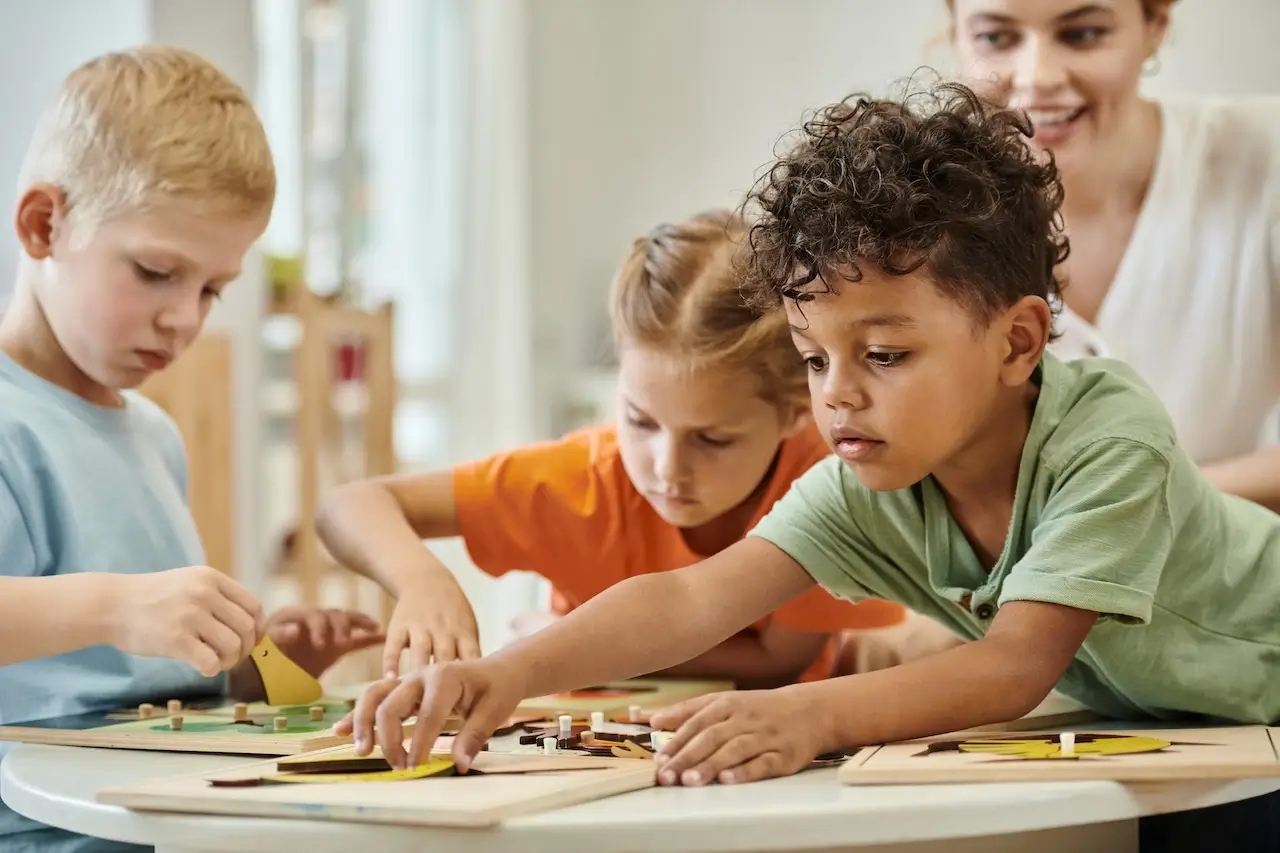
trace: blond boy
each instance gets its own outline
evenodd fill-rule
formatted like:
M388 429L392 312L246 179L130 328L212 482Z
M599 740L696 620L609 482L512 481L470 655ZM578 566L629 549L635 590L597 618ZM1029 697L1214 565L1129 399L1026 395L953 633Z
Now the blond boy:
M186 51L154 46L100 56L71 72L39 122L21 171L14 220L21 251L13 300L0 323L0 725L152 700L224 693L251 700L261 690L245 657L265 631L316 676L347 651L381 641L377 624L363 615L289 608L265 620L253 593L207 565L186 501L186 465L183 444L174 424L159 408L131 390L179 357L196 338L214 301L239 276L245 255L264 230L274 202L276 173L263 129L245 93L212 64ZM0 807L0 850L115 850L115 845L42 826Z

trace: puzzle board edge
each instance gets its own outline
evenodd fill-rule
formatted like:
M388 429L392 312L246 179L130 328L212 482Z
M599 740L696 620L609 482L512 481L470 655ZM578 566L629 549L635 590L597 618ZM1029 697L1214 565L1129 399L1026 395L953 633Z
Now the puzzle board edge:
M883 745L865 760L856 764L847 762L838 769L837 778L842 785L860 786L885 785L971 784L1025 782L1109 781L1126 783L1184 781L1220 781L1242 779L1280 778L1280 758L1273 733L1263 725L1194 727L1185 729L1147 728L1128 728L1120 726L1099 726L1088 729L1088 733L1157 735L1162 733L1178 737L1211 737L1214 731L1229 731L1244 735L1253 733L1258 746L1267 745L1270 754L1247 759L1195 762L1180 761L1164 767L1118 760L1106 762L1036 761L958 765L906 768L896 763L905 748L922 748L933 742L952 740L966 733L980 736L995 734L1058 735L1058 731L1046 729L1024 732L995 732L971 730Z
M288 786L298 794L290 801L254 799L249 788L220 790L242 792L242 796L201 796L198 791L184 791L182 785L212 777L228 777L274 766L273 761L259 761L211 773L189 773L100 789L95 796L97 802L141 812L283 819L310 819L337 820L368 824L447 828L487 828L516 817L550 809L560 809L652 787L656 780L656 768L651 761L618 760L617 764L565 777L571 781L565 787L482 809L471 810L437 804L433 810L393 803L307 803L308 795L317 789L311 785ZM392 785L413 784L404 782L388 782Z

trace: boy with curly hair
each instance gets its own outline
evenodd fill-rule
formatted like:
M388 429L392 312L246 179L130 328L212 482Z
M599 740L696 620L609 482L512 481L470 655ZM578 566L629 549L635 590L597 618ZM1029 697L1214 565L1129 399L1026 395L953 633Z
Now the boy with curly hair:
M742 782L795 772L826 751L937 734L1014 719L1034 709L1054 687L1110 717L1140 720L1211 718L1257 723L1280 721L1280 620L1275 619L1280 551L1280 516L1212 488L1183 450L1158 399L1124 363L1097 359L1065 363L1046 353L1059 291L1054 271L1068 249L1056 223L1061 193L1054 167L1029 152L1022 116L990 108L962 86L945 86L937 110L915 101L847 100L823 110L751 195L762 211L751 232L747 295L785 310L797 350L809 366L812 414L836 454L808 470L743 541L687 569L625 580L545 630L481 660L428 667L401 682L371 685L349 723L364 750L376 739L395 764L404 765L400 719L419 714L409 758L417 761L452 711L467 718L452 750L463 767L521 698L661 669L693 656L816 583L852 601L872 597L898 602L947 626L968 641L893 668L765 691L726 693L683 702L653 717L655 726L676 731L659 755L661 783Z

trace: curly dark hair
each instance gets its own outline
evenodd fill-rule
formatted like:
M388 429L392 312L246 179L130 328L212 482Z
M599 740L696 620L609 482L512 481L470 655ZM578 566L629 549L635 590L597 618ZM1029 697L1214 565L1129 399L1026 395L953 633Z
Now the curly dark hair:
M816 292L807 287L817 281L830 287L830 275L858 282L865 264L891 275L907 275L927 265L926 274L945 293L958 299L986 319L1027 295L1042 296L1056 313L1061 289L1054 270L1070 251L1058 217L1063 192L1052 158L1040 161L1023 139L1032 129L1023 114L990 106L966 86L949 82L897 102L856 94L823 109L802 125L800 141L771 167L746 197L743 209L755 203L761 210L748 235L749 251L743 253L743 293L753 305L778 305L784 297L805 302Z

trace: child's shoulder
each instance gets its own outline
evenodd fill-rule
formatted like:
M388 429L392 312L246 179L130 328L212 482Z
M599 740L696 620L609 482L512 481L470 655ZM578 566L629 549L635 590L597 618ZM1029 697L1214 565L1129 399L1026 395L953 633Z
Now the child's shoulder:
M6 357L0 356L0 466L16 477L18 471L54 476L93 462L103 450L116 449L132 453L138 449L160 454L175 477L181 479L185 474L185 451L180 433L172 418L156 403L140 393L130 391L123 394L125 405L117 409L97 406L24 370Z
M554 492L581 493L595 490L603 483L624 484L627 480L619 448L616 428L608 424L595 424L574 429L557 437L532 442L501 450L485 457L457 465L453 467L455 489L464 488L468 493L489 495L497 482L505 488L550 490Z
M1162 401L1148 383L1127 363L1116 359L1096 357L1063 361L1046 354L1042 368L1041 390L1032 430L1041 434L1038 451L1044 466L1057 467L1067 464L1087 448L1103 445L1142 445L1167 462L1180 452L1173 421Z

